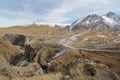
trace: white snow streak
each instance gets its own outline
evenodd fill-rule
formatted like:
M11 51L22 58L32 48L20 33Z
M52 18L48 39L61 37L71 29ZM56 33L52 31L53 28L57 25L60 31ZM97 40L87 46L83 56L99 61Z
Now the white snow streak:
M113 24L117 24L114 20L105 16L102 17L105 21L106 22Z

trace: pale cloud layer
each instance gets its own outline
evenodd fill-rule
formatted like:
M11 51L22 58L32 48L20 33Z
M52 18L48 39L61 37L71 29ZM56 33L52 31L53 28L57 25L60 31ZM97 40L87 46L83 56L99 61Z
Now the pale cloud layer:
M10 26L15 25L25 25L29 24L33 22L42 23L61 23L63 24L70 23L70 24L75 20L85 16L89 14L97 14L102 15L110 11L112 11L118 14L119 14L120 10L120 4L119 6L120 0L0 0L0 27Z

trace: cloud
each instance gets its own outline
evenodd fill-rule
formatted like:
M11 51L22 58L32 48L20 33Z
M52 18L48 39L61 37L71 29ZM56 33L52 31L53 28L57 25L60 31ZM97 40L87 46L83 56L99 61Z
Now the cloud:
M43 16L46 16L45 21L49 21L52 22L50 21L59 22L59 21L62 22L66 21L70 19L70 15L68 18L67 15L71 14L73 10L77 10L78 11L82 8L87 6L92 3L96 1L97 0L85 0L87 1L79 0L64 0L64 1L61 6L59 6L52 10L48 13L47 13ZM74 12L73 15L74 17Z
M70 20L73 21L70 19L75 19L80 18L89 14L93 14L94 13L99 14L101 14L99 13L104 14L110 11L115 11L114 7L115 8L120 6L116 6L120 4L117 4L117 1L113 0L64 0L61 6L58 6L52 10L42 16L43 19L44 17L44 21L49 22L60 22L64 23L65 22L69 22Z
M110 11L112 11L118 13L120 8L119 9L120 5L119 6L120 1L118 0L14 0L14 2L12 2L9 0L2 0L0 4L0 22L3 22L0 25L1 26L8 26L20 24L28 24L33 22L33 21L37 22L50 23L71 23L75 20L85 16L89 14L98 14L102 15Z

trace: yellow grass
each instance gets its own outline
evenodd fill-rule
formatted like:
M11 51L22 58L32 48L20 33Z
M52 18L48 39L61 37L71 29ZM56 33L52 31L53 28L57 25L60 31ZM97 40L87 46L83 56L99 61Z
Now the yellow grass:
M52 74L54 73L48 73L50 74L45 74L31 77L21 78L17 78L14 80L61 80L62 78L62 74L60 73Z

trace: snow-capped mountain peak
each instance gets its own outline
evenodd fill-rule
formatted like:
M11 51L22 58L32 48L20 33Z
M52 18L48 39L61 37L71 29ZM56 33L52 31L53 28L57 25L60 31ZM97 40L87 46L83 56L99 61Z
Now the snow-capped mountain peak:
M110 31L120 31L120 16L112 12L108 12L108 13L102 16L94 14L89 15L82 20L78 20L72 24L72 26L70 30L72 31L79 30L83 30L81 31L86 30L90 30L94 29L97 30L101 30L106 29Z

